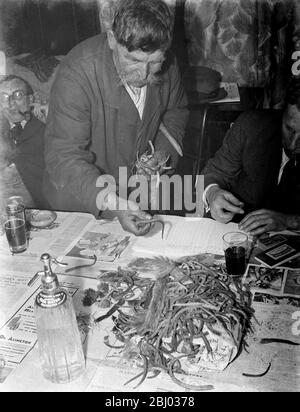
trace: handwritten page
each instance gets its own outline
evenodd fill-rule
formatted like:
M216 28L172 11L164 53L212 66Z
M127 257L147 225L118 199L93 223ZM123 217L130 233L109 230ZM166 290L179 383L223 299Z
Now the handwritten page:
M146 236L137 239L133 245L133 250L137 253L175 257L200 253L211 253L223 255L223 243L222 238L225 233L233 231L238 231L238 225L234 223L222 224L211 219L201 218L195 218L191 217L187 218L175 216L167 216L165 215L160 217L165 223L164 238L161 237L161 225L156 224L152 231Z

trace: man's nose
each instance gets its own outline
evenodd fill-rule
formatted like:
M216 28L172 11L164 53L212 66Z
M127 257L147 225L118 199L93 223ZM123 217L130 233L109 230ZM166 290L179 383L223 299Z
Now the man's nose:
M16 107L15 106L16 104L15 100L12 95L10 96L9 97L8 104L10 108Z

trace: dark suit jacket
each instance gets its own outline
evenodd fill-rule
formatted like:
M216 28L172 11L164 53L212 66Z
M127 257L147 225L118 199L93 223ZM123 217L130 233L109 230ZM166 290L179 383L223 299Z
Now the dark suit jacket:
M282 141L281 132L282 116L281 112L268 110L261 111L249 111L242 114L227 133L222 146L208 163L202 172L205 176L205 187L212 183L217 183L220 187L229 191L245 203L247 212L261 208L265 208L290 213L299 213L300 209L299 198L299 187L294 190L298 190L298 203L296 204L288 199L279 199L276 195L277 185L282 156Z
M43 182L43 175L45 167L44 156L44 135L45 125L33 115L32 117L26 124L21 134L19 142L16 145L14 158L14 162L23 181L27 189L33 198L35 207L43 209L47 208L48 204L44 197L42 188Z
M186 97L181 83L179 70L174 56L170 54L164 65L161 83L148 86L144 112L142 121L134 104L121 82L114 65L111 52L105 33L86 40L70 51L61 64L52 88L45 137L45 156L47 173L45 177L45 193L53 209L83 211L98 215L99 211L96 206L96 199L100 189L95 185L100 174L109 174L118 179L119 166L127 167L129 176L138 152L142 154L149 149L148 140L153 140L156 149L165 150L171 154L174 167L177 161L176 154L167 140L158 130L161 120L178 143L182 141L188 116Z

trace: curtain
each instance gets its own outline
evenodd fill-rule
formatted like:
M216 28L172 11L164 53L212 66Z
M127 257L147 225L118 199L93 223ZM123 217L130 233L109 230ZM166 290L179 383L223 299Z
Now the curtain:
M237 83L241 86L254 88L264 88L265 97L263 107L281 108L284 104L286 85L291 75L291 56L294 49L296 21L299 22L299 0L185 0L185 30L188 43L189 65L201 65L210 67L221 72L224 81Z

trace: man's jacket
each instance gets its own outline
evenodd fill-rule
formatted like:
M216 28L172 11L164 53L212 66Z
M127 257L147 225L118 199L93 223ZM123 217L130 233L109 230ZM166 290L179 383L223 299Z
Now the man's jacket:
M2 177L10 175L9 170L14 171L13 163L17 169L16 173L12 173L13 180L5 183L11 187L7 187L7 191L16 194L20 190L19 194L23 197L27 207L45 209L49 206L43 194L43 174L45 169L44 154L44 138L45 124L32 115L30 120L26 123L24 127L21 131L15 144L13 140L13 133L6 118L0 118L0 139L1 163Z
M176 166L177 158L175 152L169 143L158 130L161 120L178 143L182 141L187 120L186 97L181 83L179 71L174 57L170 53L164 67L161 84L148 86L144 112L142 121L134 104L121 82L114 65L111 51L108 45L106 34L101 34L87 40L76 46L65 58L61 64L52 88L45 137L45 154L47 173L45 177L45 193L52 207L59 210L73 210L89 212L98 215L99 211L96 206L96 198L100 188L96 188L96 181L100 174L109 174L118 179L119 166L127 166L129 176L138 154L144 153L149 147L148 141L152 140L156 149L167 150L172 156L172 165Z
M245 203L246 212L264 208L289 213L300 213L300 200L299 186L290 191L288 196L283 199L277 195L278 178L282 159L282 137L281 133L282 123L282 113L277 111L263 110L261 111L249 111L242 114L227 133L221 147L214 156L208 162L202 173L205 177L205 187L212 183L216 183L223 189L230 191L239 199Z
M16 144L15 163L19 173L25 185L32 197L36 208L44 209L48 207L48 204L43 194L43 174L45 169L44 154L44 138L45 124L38 119L33 114L30 119L26 124L21 134L19 142Z

